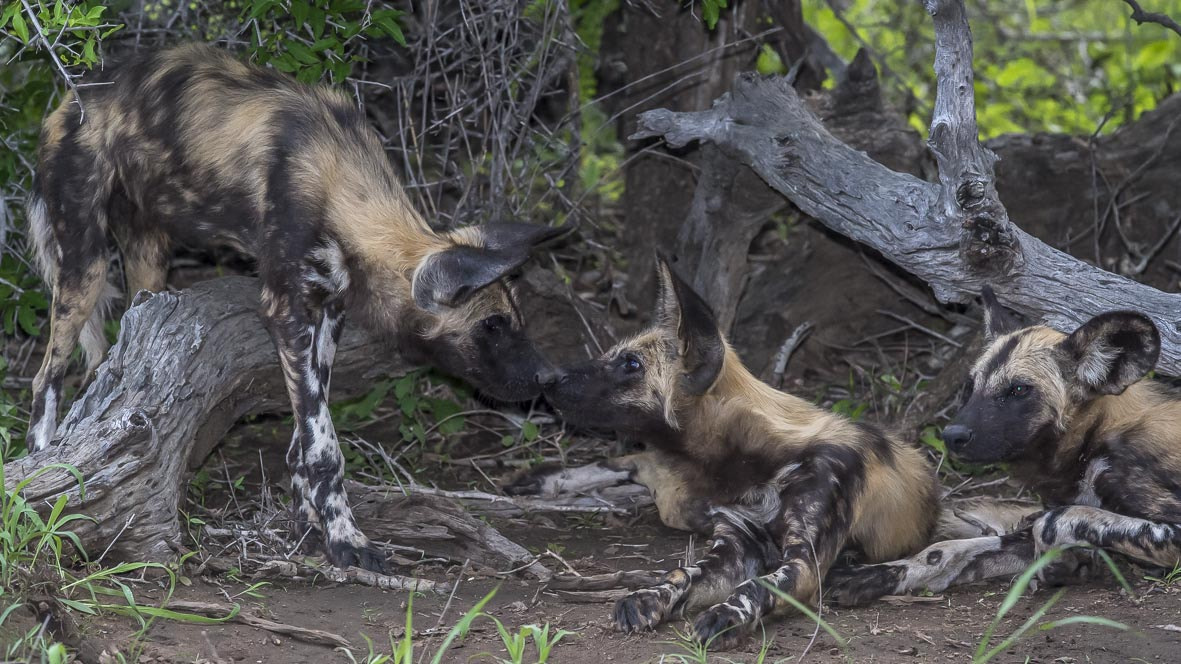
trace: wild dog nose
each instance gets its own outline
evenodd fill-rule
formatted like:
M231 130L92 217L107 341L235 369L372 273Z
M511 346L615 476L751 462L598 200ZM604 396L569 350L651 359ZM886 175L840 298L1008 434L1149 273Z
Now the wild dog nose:
M550 387L562 381L565 377L565 373L558 369L548 367L538 371L535 375L535 382L542 387Z
M946 445L954 448L959 447L970 442L973 436L972 430L963 425L953 424L943 428L943 439Z

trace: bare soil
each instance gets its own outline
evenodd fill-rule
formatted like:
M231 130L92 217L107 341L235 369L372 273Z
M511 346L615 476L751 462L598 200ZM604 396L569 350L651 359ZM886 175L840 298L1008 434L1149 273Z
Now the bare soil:
M971 656L1009 587L1004 581L957 589L940 596L881 602L852 610L825 606L823 616L848 642L844 649L806 618L791 614L765 622L765 637L757 633L735 650L710 654L709 662L756 662L763 637L771 643L766 662L966 662ZM413 604L416 653L426 652L429 662L443 636L465 611L494 589L497 593L485 610L511 628L544 623L576 633L558 644L549 661L561 664L616 662L677 662L668 655L686 652L677 643L676 630L686 631L687 623L668 624L655 633L627 636L610 630L611 601L558 594L533 581L459 573L459 566L428 566L411 573L446 583L448 592L415 595ZM1169 626L1181 625L1181 590L1146 581L1138 570L1129 570L1138 599L1130 599L1110 582L1098 581L1070 588L1039 623L1074 616L1101 616L1126 623L1131 629L1123 632L1091 625L1072 625L1044 632L1034 631L993 662L1181 662L1181 631ZM248 613L283 623L332 632L349 640L359 661L367 654L365 637L372 639L378 652L390 653L389 639L404 634L408 593L384 591L364 586L305 581L278 582L263 588L260 600L240 594L246 583L223 576L199 577L175 593L178 599L227 603L230 596ZM496 523L503 533L533 550L553 549L576 571L588 575L612 570L667 569L679 564L691 547L699 554L703 543L661 526L651 512L629 520L607 518L559 520L546 516ZM344 652L240 624L197 625L161 620L150 629L139 662L348 662ZM506 654L492 621L480 618L467 638L446 651L442 662L495 661ZM1024 597L996 630L995 644L1015 630L1053 594L1045 588ZM129 638L135 626L129 621L109 620L89 626L106 639ZM145 590L139 600L146 601L156 594ZM531 645L525 661L536 661Z

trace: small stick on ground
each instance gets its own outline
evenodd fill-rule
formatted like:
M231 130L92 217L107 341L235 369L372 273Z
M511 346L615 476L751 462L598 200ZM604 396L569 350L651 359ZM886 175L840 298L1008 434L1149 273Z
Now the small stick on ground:
M274 621L239 612L230 621L244 624L275 633L289 636L310 643L334 647L351 647L349 641L341 636L327 631L305 628ZM172 600L166 605L169 610L189 612L216 618L224 616L233 611L233 607L217 603L185 600Z

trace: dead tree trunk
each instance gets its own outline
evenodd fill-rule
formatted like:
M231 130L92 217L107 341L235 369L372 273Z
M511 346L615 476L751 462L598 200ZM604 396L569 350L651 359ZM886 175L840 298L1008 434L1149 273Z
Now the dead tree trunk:
M971 68L971 36L961 0L931 0L926 6L935 19L937 96L929 143L939 164L940 182L935 184L893 171L838 140L815 117L785 79L740 75L731 90L706 111L677 113L662 109L642 113L635 138L662 136L674 149L693 141L711 142L729 155L754 169L771 187L832 230L871 247L896 264L928 283L941 301L963 301L978 294L984 283L992 283L1005 304L1065 330L1100 312L1127 307L1145 312L1157 322L1162 334L1161 370L1181 374L1181 298L1095 267L1045 245L1013 224L995 192L994 155L977 142ZM1174 97L1154 113L1175 113L1181 102Z
M67 510L93 518L72 523L86 553L139 560L173 560L182 544L178 512L190 469L197 468L235 422L249 413L287 411L289 405L274 347L257 314L259 291L257 279L233 277L201 283L186 291L158 293L138 300L123 317L120 338L90 386L71 407L60 428L60 444L4 465L6 489L30 479L22 495L32 504L49 508L60 494L70 497ZM494 528L467 513L456 501L440 496L388 497L384 504L410 506L399 511L374 504L379 490L352 492L366 504L362 512L382 521L375 534L418 533L408 541L428 555L470 561L499 570L520 567L532 559L528 551L500 535ZM409 370L397 355L355 327L347 327L334 363L333 392L337 398L362 393L376 376ZM66 464L81 473L82 489L71 473L59 467L37 472L48 464ZM546 579L549 572L534 563L527 571Z

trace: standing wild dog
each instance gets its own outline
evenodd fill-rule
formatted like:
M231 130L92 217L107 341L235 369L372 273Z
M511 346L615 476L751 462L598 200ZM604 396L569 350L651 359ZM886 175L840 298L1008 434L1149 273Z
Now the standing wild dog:
M870 425L853 422L760 382L742 363L726 342L705 302L661 260L658 265L660 290L655 320L650 328L586 364L543 372L538 378L546 399L571 423L610 429L647 445L649 451L587 468L529 475L514 486L515 490L546 490L551 483L592 482L595 469L607 482L629 477L650 488L665 524L706 534L715 540L706 557L695 565L669 572L656 587L636 591L619 601L613 614L616 628L626 631L650 628L692 607L709 606L694 622L695 637L706 642L725 632L730 642L765 615L785 605L760 580L803 602L812 600L833 560L848 547L877 562L916 551L928 541L937 516L937 487L932 470L920 450L892 439Z
M365 116L347 96L333 89L303 85L280 73L242 64L224 52L202 45L189 45L140 57L102 76L108 83L81 91L85 117L71 94L43 123L36 182L27 208L37 256L53 292L49 344L35 383L29 440L32 450L44 449L53 440L67 361L80 336L90 370L97 366L106 350L101 325L111 238L121 251L127 294L164 289L169 253L174 246L230 246L256 258L261 285L261 314L277 348L296 421L287 460L292 477L293 507L301 525L320 534L331 562L380 570L385 560L356 526L343 487L343 461L328 409L330 372L346 311L396 343L413 361L430 363L505 400L531 399L539 392L533 377L544 361L526 336L505 277L528 260L531 249L561 231L522 224L494 224L437 234L412 207Z
M908 560L834 570L828 580L834 599L852 605L884 595L927 589L937 592L951 585L1022 572L1047 548L1088 545L1124 555L1143 564L1170 568L1181 562L1181 398L1167 393L1161 384L1143 378L1157 363L1160 341L1157 327L1143 314L1120 311L1098 315L1068 335L1041 325L1019 328L988 288L984 289L986 349L970 372L971 397L943 434L950 453L972 462L1007 462L1012 473L1039 494L1049 510L1031 515L1022 525L989 536L938 542ZM1073 572L1071 565L1082 559L1048 567L1050 577Z

